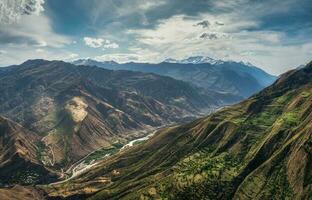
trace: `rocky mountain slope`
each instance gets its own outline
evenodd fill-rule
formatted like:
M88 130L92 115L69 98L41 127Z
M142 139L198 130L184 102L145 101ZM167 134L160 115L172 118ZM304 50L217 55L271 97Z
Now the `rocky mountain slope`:
M0 188L0 199L3 200L43 200L44 198L44 194L41 192L39 192L35 189L29 186L21 186L17 185L11 188Z
M65 183L51 186L41 186L49 196L57 198L62 197L80 199L185 199L311 199L312 194L312 71L312 62L300 70L294 70L282 75L274 84L239 104L227 107L209 116L184 125L167 128L160 131L148 141L108 158L81 175Z
M109 69L121 69L145 72L150 72L171 77L188 82L204 89L210 93L215 93L215 96L221 95L226 102L234 102L246 98L273 83L276 77L269 74L257 67L240 62L224 61L211 59L206 57L192 57L180 61L171 59L170 59L158 64L138 63L130 62L132 63L119 64L113 61L101 62L89 59L83 59L72 62L77 65L84 65L97 66Z
M39 150L36 144L40 138L34 133L29 131L20 125L6 118L0 116L0 184L1 186L9 184L21 184L44 183L54 181L56 180L56 176L53 175L49 170L42 166L40 161L37 156Z
M134 138L141 137L145 133L137 131L191 119L202 114L202 111L208 111L219 106L219 100L207 95L203 94L201 90L184 82L175 80L171 78L146 73L126 71L114 71L88 66L77 66L60 61L30 60L22 64L1 69L0 77L0 114L20 125L11 125L13 122L2 119L1 123L7 124L8 128L1 129L0 136L1 146L0 150L4 152L1 156L0 166L12 163L18 169L19 164L14 161L16 155L18 160L25 160L57 170L66 169L74 162L93 151L102 148L109 148L115 145L121 145ZM5 169L0 172L6 173Z

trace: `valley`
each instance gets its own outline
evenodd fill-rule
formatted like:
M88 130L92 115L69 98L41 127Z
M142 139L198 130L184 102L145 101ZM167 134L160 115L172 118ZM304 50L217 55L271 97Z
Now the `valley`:
M297 141L296 136L278 137L292 130L297 131L299 112L303 121L308 120L304 126L309 126L309 115L310 101L310 65L281 76L275 83L262 91L239 103L232 105L227 105L227 97L210 93L204 88L168 77L154 74L132 71L114 71L92 66L78 66L61 61L29 60L22 64L6 68L0 75L0 89L3 94L0 98L0 109L2 117L0 128L3 135L0 139L0 149L4 153L0 165L1 185L8 189L17 184L34 185L35 191L57 199L62 198L95 199L180 198L196 196L200 199L207 197L212 198L232 198L243 195L245 179L264 162L261 157L271 160L275 151L282 151L286 141ZM278 141L272 150L261 150L266 143L271 144L271 140ZM285 190L292 191L291 186L279 185L274 190L280 191ZM284 198L294 194L290 192L278 194ZM277 173L280 177L285 171L294 169L285 168ZM301 196L308 194L300 189ZM7 136L10 142L7 146ZM285 178L281 184L286 184ZM135 191L128 194L128 190ZM267 186L271 192L272 187Z
M224 108L206 117L178 126L162 129L153 137L142 144L103 160L86 172L63 184L39 187L53 197L100 199L135 199L139 198L148 199L160 198L177 199L191 198L204 199L266 199L270 198L277 199L308 199L311 194L311 184L307 178L311 176L311 133L312 93L311 83L312 63L302 69L291 71L281 76L279 80L269 87L248 99L238 104Z
M86 144L90 144L104 138L103 136L87 141L78 148L74 138L83 133L81 139L85 140L96 131L99 123L107 118L98 118L98 116L108 116L98 104L102 104L118 113L123 113L132 116L122 107L118 108L99 94L92 87L81 85L78 92L62 101L63 109L56 110L57 116L62 116L55 127L45 134L36 131L33 126L17 123L3 117L0 128L4 134L15 136L10 139L21 163L28 171L10 171L9 165L16 166L17 163L10 153L5 156L9 161L2 161L2 171L7 170L2 176L3 192L8 195L13 191L28 192L43 199L106 199L157 199L161 198L172 199L196 198L201 199L255 199L268 198L267 193L277 199L294 198L307 198L311 193L310 182L304 178L310 176L311 117L312 72L311 63L305 67L285 73L272 85L241 102L233 105L212 104L207 103L210 113L203 117L199 107L189 107L194 104L178 104L170 110L180 109L176 116L187 116L181 121L169 120L159 124L141 125L134 129L122 129L128 131L121 133L112 131L114 137L108 137L107 142L89 149L86 153L78 155L75 149L86 148ZM39 63L40 69L48 68L52 64L55 69L60 63L41 61L34 61ZM76 158L63 163L58 161L63 152L68 157ZM5 144L4 137L1 141L2 152L10 152ZM49 103L58 99L50 93ZM39 69L32 64L26 71ZM197 97L187 96L182 98L196 98L202 98L200 91ZM26 186L21 188L12 187L17 183ZM5 75L0 81L9 80L9 76ZM156 97L159 103L166 100ZM135 95L140 95L137 85ZM300 169L296 166L300 159ZM23 139L27 133L29 139ZM39 109L37 102L34 108ZM61 140L64 147L58 144ZM80 66L84 70L88 66ZM90 80L98 80L91 76ZM115 123L114 130L119 126ZM27 153L20 153L23 149ZM167 110L162 107L162 112Z
M312 0L79 0L0 0L0 200L312 200L312 4Z
M126 71L112 71L88 66L78 67L69 63L59 61L29 60L22 64L5 68L0 76L0 89L3 94L0 98L0 115L13 122L23 131L29 132L32 136L31 145L16 146L15 152L25 151L33 153L28 158L23 154L19 154L18 159L25 160L27 168L31 168L32 164L44 169L45 173L63 179L69 178L74 174L78 174L91 163L95 162L106 155L116 153L125 145L130 146L137 143L157 128L176 123L181 123L192 120L214 110L223 105L220 100L205 94L202 90L187 83L170 78L146 73ZM22 183L16 176L16 171L8 169L3 175L3 185L11 185L13 180ZM2 139L0 145L4 152L11 151ZM41 183L40 179L36 178L25 181L29 184ZM8 159L15 166L14 154L7 153ZM25 176L29 176L33 173L38 177L42 173L30 170ZM1 124L9 136L14 130L7 129L5 124ZM43 183L51 183L50 178L42 176ZM12 143L18 143L18 138L12 138ZM1 170L8 167L0 165Z
M144 137L136 138L138 139L131 140L127 143L123 145L119 144L113 144L113 147L106 149L101 148L93 151L75 163L70 166L61 176L60 179L66 179L64 180L48 184L50 185L54 185L64 183L89 170L94 166L104 159L107 159L117 153L121 151L124 151L134 146L142 143L151 138L158 130L164 128L164 127L168 127L171 125L165 125L163 126L146 130L139 131L141 136L142 132L146 135Z

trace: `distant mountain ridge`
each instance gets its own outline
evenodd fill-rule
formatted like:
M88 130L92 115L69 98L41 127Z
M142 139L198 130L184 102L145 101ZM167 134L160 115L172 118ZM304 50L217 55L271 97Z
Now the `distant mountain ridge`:
M164 62L171 63L188 64L201 64L208 63L214 65L222 64L227 62L238 63L242 64L246 66L253 67L257 67L249 62L244 62L242 61L238 62L229 60L225 60L215 59L210 57L204 56L192 56L187 58L179 60L171 58L168 58L163 61Z
M111 61L101 62L89 59L83 60L83 59L72 62L73 64L80 65L98 66L104 68L116 70L128 70L153 73L168 76L176 79L185 81L197 86L205 89L207 93L212 92L221 93L228 96L230 100L232 97L232 102L246 98L266 87L271 84L276 80L276 77L267 73L261 69L251 65L239 62L215 60L208 57L202 57L192 57L180 61L172 59L169 59L157 64L141 63L137 63L133 62L121 64Z
M185 58L187 59L178 60L170 58L164 60L163 62L173 63L186 64L199 64L208 63L213 65L218 64L220 64L224 62L225 61L219 60L217 60L209 57L199 56L192 56L194 57Z

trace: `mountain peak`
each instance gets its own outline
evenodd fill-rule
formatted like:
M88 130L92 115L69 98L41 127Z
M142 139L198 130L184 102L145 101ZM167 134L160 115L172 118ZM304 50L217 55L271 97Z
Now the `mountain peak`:
M27 60L20 65L25 66L37 65L44 64L48 62L49 62L49 61L42 59L31 59Z
M188 64L204 64L206 63L214 65L223 64L228 62L232 63L236 63L244 65L251 67L256 67L256 66L249 62L245 62L241 61L238 62L233 60L225 60L215 59L210 57L204 56L192 56L187 58L179 60L178 59L168 58L163 61L163 62L170 63Z
M189 64L199 64L208 63L213 65L215 64L219 64L223 63L223 61L214 59L209 57L201 56L192 56L187 58L179 60L170 58L164 60L163 62L172 63Z
M178 63L179 61L175 59L172 58L168 58L166 59L162 62L171 63Z

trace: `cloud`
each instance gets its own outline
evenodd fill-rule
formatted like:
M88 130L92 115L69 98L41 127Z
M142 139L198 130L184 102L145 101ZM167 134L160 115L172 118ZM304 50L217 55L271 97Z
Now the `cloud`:
M93 48L97 48L102 47L105 41L104 39L100 38L94 38L88 37L84 37L83 39L86 45Z
M66 45L71 44L71 40L69 37L56 33L53 29L52 21L46 14L43 7L44 1L42 0L0 0L0 43L2 51L0 54L1 66L20 63L28 59L42 58L45 59L66 59L72 56L70 51L63 49Z
M99 61L111 61L111 60L115 61L119 63L123 63L133 61L139 61L139 58L140 56L136 54L126 53L119 53L117 54L105 54L100 56L96 56L95 59Z
M43 6L44 2L43 0L0 0L0 45L21 45L46 46L60 46L68 42L67 38L58 35L54 33L51 27L51 22L46 16L41 14L44 10Z
M208 28L210 26L210 22L207 20L203 20L205 21L200 22L194 25L197 26L201 26L203 28Z
M113 42L112 42L109 40L104 39L102 38L98 38L84 37L83 39L85 43L85 45L86 45L93 48L98 48L103 47L104 51L106 49L115 49L119 48L119 45L117 43Z
M218 39L218 38L217 34L213 33L202 33L204 34L200 35L200 38L205 39L213 40L214 39Z
M23 12L15 8L22 7L17 4L6 6L6 10L0 6L0 41L1 49L7 51L6 56L2 56L1 63L10 61L14 63L27 55L33 57L30 53L19 51L23 49L32 53L41 48L46 52L36 53L44 57L63 58L78 50L80 55L85 57L114 58L123 61L157 62L169 57L180 59L190 56L202 55L216 58L249 61L275 74L282 72L294 63L300 64L312 56L310 46L312 39L312 20L312 4L310 0L265 0L261 1L245 0L215 0L162 0L158 1L150 0L77 0L73 1L53 0L45 0L45 4L38 0L0 0L0 5L16 2L34 2L33 9ZM90 36L87 42L80 35ZM71 8L69 13L64 7ZM102 49L108 54L103 55Z
M63 59L69 61L71 61L79 57L79 55L75 53L70 53L66 55Z
M109 43L111 42L108 43L104 45L103 44L104 49L115 49L119 48L119 45L116 43Z
M296 66L301 62L306 62L307 59L311 59L310 49L309 45L303 48L302 44L312 44L312 42L306 41L302 43L299 36L290 38L287 34L279 31L263 30L257 28L261 26L261 22L256 19L250 19L249 16L240 15L239 13L228 13L216 15L205 14L192 18L182 15L174 16L166 20L162 20L156 28L150 29L138 29L128 31L128 34L134 35L136 39L136 45L140 45L149 49L154 53L154 57L148 57L153 61L157 60L160 61L168 57L172 57L178 59L184 58L195 55L202 55L227 60L232 60L250 62L261 67L271 73L278 74L288 69L292 66ZM198 23L198 18L204 19L210 21L209 32L202 33L202 26L193 26ZM220 20L224 25L219 25ZM280 64L282 59L283 65ZM139 59L144 60L144 58Z
M35 50L38 54L39 53L47 52L43 49L40 48Z
M37 16L33 15L25 15L17 23L11 24L2 25L0 29L0 43L3 45L25 45L38 46L42 47L44 46L57 47L61 47L71 42L70 38L57 34L52 30L50 20L44 15Z
M221 26L225 25L224 24L224 23L216 21L215 24Z
M5 50L5 54L0 54L0 59L1 61L0 66L6 66L14 64L18 64L24 62L25 60L32 59L37 59L58 60L63 60L70 61L78 58L80 56L79 55L73 52L67 50L56 48L49 48L47 47L34 49L33 47L29 46L25 46L22 48L19 46L10 46Z
M44 12L43 3L44 5L44 0L1 0L0 3L0 24L9 24L17 22L24 15L39 15L43 10Z
M139 5L139 9L145 11L146 11L157 8L158 7L166 4L166 1L162 0L154 1L150 1L146 0L142 2Z
M158 59L159 54L149 49L145 49L140 47L132 47L128 49L130 51L126 53L110 53L94 57L95 60L104 61L109 61L113 60L119 63L134 62L150 62L154 63L158 62L157 57Z

